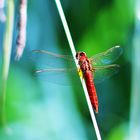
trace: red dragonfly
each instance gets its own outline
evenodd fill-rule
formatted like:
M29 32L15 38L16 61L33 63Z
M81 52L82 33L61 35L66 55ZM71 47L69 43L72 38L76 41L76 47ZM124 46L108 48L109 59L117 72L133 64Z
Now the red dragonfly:
M115 46L106 51L95 55L90 58L88 58L85 52L77 52L75 57L78 61L79 66L81 71L82 71L83 78L85 81L90 99L92 105L96 113L98 113L98 99L94 82L98 83L103 81L107 78L112 76L113 75L118 72L119 65L115 64L111 64L116 60L117 60L122 53L122 48L119 46ZM60 58L71 61L73 60L72 57L65 55L61 55L46 51L47 50L33 50L33 52L44 54L58 58ZM61 72L71 71L75 70L72 68L68 69L62 68L54 68L52 69L47 68L43 69L40 69L35 72L38 73L42 73L57 72ZM37 60L39 58L38 56Z

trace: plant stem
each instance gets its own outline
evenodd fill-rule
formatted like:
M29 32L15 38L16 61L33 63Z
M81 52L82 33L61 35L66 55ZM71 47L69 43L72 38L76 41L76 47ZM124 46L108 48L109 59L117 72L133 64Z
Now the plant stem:
M20 59L22 56L26 43L26 31L27 17L27 0L20 0L19 13L20 17L18 25L19 25L19 31L17 39L16 54L15 58L16 60L20 60Z
M1 120L4 127L7 125L6 120L6 96L7 82L9 70L10 62L11 53L12 43L13 26L14 20L14 0L8 0L7 3L7 15L6 26L4 38L3 51L3 55L2 72L2 96L1 94L2 107L1 112L2 110L1 116Z
M0 22L5 22L6 21L6 17L4 11L5 4L5 0L0 0Z
M58 8L58 11L63 25L66 35L66 36L68 40L69 45L74 59L77 69L79 69L78 60L77 62L75 55L76 57L76 52L72 38L70 32L65 16L61 5L60 0L55 0L57 8ZM99 129L97 123L94 113L89 97L86 86L85 81L83 81L83 78L79 76L83 87L87 102L89 109L93 124L95 129L96 135L98 140L101 140L101 137Z
M133 43L132 58L132 80L131 97L131 103L130 120L130 134L129 138L135 140L136 140L140 139L140 132L139 134L140 126L140 100L139 102L140 96L140 84L139 86L140 80L140 64L139 59L140 61L140 54L139 56L140 50L140 0L136 0L135 3L135 29Z

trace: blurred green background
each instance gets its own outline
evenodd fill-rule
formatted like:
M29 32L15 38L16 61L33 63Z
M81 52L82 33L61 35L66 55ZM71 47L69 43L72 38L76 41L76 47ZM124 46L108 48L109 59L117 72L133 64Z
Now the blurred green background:
M62 24L54 1L48 0L40 0L42 1L32 0L28 1L27 41L23 56L19 62L14 62L15 53L16 39L18 31L17 28L17 24L19 17L18 12L18 8L19 1L15 0L15 14L14 33L10 69L7 89L6 106L6 110L8 125L12 131L10 135L6 135L1 126L0 133L0 140L80 140L90 140L97 139L91 119L85 97L78 75L65 74L67 81L69 81L69 86L62 83L63 77L58 77L61 79L56 80L54 74L50 75L50 79L48 81L34 76L34 71L45 61L44 57L38 58L35 59L31 51L34 49L42 49L61 54L71 54ZM77 51L85 51L89 57L106 50L116 45L120 45L123 49L123 54L116 62L121 66L118 74L100 84L96 85L99 102L99 112L96 116L102 139L109 140L123 140L128 139L131 132L130 125L134 126L131 114L135 108L133 104L133 94L131 94L133 83L132 77L133 75L131 70L133 63L133 51L134 47L133 43L135 31L135 6L134 1L128 0L83 0L79 1L71 0L61 0L67 20L75 45ZM0 67L2 70L2 48L5 25L4 23L0 23ZM50 64L57 67L57 63L50 59ZM60 65L67 66L67 62Z

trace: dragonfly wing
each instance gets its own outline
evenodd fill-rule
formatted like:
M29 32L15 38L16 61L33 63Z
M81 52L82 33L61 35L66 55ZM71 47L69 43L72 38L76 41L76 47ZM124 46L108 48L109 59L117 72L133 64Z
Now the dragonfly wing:
M77 74L76 72L76 68L71 69L59 68L54 69L56 68L48 68L46 69L39 69L35 71L35 75L39 80L43 80L44 81L53 83L63 85L70 85L70 81L73 79L70 79L74 77L70 75L73 74L71 75Z
M41 69L47 66L48 67L72 67L73 63L73 61L72 56L68 55L61 55L54 53L44 50L34 50L31 52L31 56L30 57L32 62L36 62L35 63L39 69Z
M48 55L50 55L57 58L62 58L67 60L71 60L73 58L71 56L67 55L62 55L51 52L44 50L32 50L32 52L45 54Z
M41 80L48 82L64 85L70 85L69 82L71 78L70 77L71 73L75 74L73 73L76 72L75 64L74 64L72 56L66 55L62 55L54 53L44 50L33 50L31 56L32 61L36 63L35 64L38 70L37 70L34 72L36 77ZM63 68L64 67L66 68Z
M93 71L93 76L95 84L96 84L100 83L109 78L115 74L117 74L119 71L120 66L116 64L111 64L113 65L102 66L98 66L94 67L94 71L93 69L94 73Z
M121 47L120 46L117 46L113 47L104 52L98 54L93 56L93 57L90 58L91 62L92 60L92 65L95 66L105 65L113 63L113 62L119 58L123 51Z

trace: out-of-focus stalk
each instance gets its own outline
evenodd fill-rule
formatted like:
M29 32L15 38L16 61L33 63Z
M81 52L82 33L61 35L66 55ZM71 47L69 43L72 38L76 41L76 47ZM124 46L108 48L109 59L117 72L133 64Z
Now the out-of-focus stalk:
M0 0L0 20L1 22L5 22L6 21L6 17L4 11L4 0Z
M135 3L135 29L133 41L132 59L132 81L131 98L131 104L130 121L130 140L139 140L140 138L140 0L136 0Z
M17 42L16 55L15 59L18 60L20 59L23 53L26 43L26 29L27 15L27 0L20 0L19 12L20 18L18 22L19 30L18 36L17 38Z
M4 127L8 126L7 125L6 120L6 113L5 108L6 110L5 106L6 100L6 94L7 82L9 70L10 62L11 53L12 43L13 31L14 15L14 0L7 0L7 12L6 17L7 15L6 26L4 38L3 50L3 54L2 71L2 86L1 103L1 122Z

